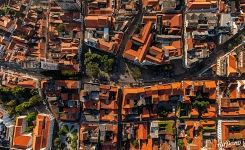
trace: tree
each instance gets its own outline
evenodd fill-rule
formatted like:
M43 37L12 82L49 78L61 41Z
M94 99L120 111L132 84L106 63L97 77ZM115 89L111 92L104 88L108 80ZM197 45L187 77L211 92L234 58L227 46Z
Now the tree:
M28 122L31 122L35 120L37 115L37 112L32 112L28 114L26 118L27 123Z
M30 106L28 107L33 106L37 104L41 101L41 99L39 95L36 95L32 96L29 100Z
M108 73L104 72L105 71L100 71L99 76L100 78L104 79L108 79L109 77Z
M28 126L25 131L25 132L29 133L33 131L34 127L35 126Z
M55 138L54 142L54 146L56 147L60 147L58 146L61 145L61 139L62 138L59 137Z
M15 107L17 104L16 100L12 100L10 101L6 104L6 105L10 107Z
M134 141L133 139L132 145L135 147L137 147L139 143L138 142L136 139Z
M71 139L75 141L78 140L78 136L77 135L73 135L73 139Z
M38 89L33 89L30 91L31 95L35 95L39 94Z
M65 27L63 23L60 23L57 27L57 31L60 32L64 32L65 31Z
M132 71L132 75L134 79L139 79L140 78L142 74L140 69L138 67L134 67L130 70Z
M12 93L12 95L13 93L16 98L21 98L25 97L26 99L25 95L26 97L26 92L27 92L25 88L18 86L15 87L11 89Z
M76 76L78 74L76 72L69 70L62 70L61 73L63 76L69 77Z
M22 106L24 105L19 105L15 107L15 112L18 114L20 114L26 109Z
M103 70L107 73L111 71L112 71L114 60L108 57L108 55L103 55L101 58L101 62L103 65L104 70L103 68Z
M207 107L210 103L208 100L209 99L204 98L201 93L198 93L196 97L194 102L192 104L193 107L197 109L198 109L199 114L201 115L202 112L206 111Z
M90 52L87 52L85 55L84 65L86 65L90 63L95 63L97 64L102 63L100 64L104 63L102 61L102 56L98 54Z
M74 150L75 149L77 148L77 141L72 141L71 146Z
M100 68L99 70L99 65L95 63L90 63L86 65L86 73L89 77L96 78L98 77L99 72Z
M177 144L181 149L184 148L184 143L182 139L178 139Z

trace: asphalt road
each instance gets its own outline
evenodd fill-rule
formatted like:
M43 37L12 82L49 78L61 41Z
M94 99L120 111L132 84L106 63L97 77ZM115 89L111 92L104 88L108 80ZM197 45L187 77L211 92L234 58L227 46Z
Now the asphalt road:
M238 31L238 33L236 34L224 43L220 45L211 53L209 57L205 59L201 62L196 63L192 65L190 71L189 70L189 75L192 75L197 76L201 73L209 68L216 63L217 59L218 58L224 55L230 51L227 47L229 43L231 43L237 38L241 35L245 33L245 26L242 30Z
M116 71L119 75L122 71L122 66L121 64L123 60L123 53L127 43L131 36L134 32L139 24L141 23L143 16L142 0L139 0L139 3L137 7L138 11L138 13L134 18L134 19L128 27L128 28L124 34L118 50L116 58Z
M42 75L37 71L30 69L23 69L20 65L12 63L6 62L0 62L0 67L3 67L3 69L10 70L14 72L16 72L28 75L29 76L31 77L29 78L41 79L45 79L49 78Z

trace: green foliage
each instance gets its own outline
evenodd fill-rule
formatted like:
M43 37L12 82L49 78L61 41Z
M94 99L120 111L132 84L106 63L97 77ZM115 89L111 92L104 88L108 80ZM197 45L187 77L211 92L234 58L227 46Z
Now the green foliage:
M210 101L202 101L196 100L193 104L194 107L198 109L206 108L210 103L208 102Z
M24 112L24 110L25 110L36 105L40 102L41 99L39 95L35 95L33 96L27 101L22 103L15 107L15 112L18 114L20 114Z
M216 128L212 127L203 127L203 131L206 132L212 132L216 130Z
M35 95L39 94L38 89L31 89L30 93L32 94L30 95Z
M72 141L71 146L73 149L77 149L77 141Z
M182 139L178 139L177 144L180 148L184 148L184 143Z
M6 105L6 106L11 107L15 107L17 104L16 100L13 100L9 101Z
M77 135L73 135L73 139L71 140L76 140L74 141L78 140L78 136Z
M37 105L41 100L41 99L39 95L36 95L32 96L29 100L29 107L32 106Z
M188 143L190 143L188 144L192 143L192 139L188 136L186 138Z
M65 125L61 127L58 133L60 135L66 135L69 131L68 126Z
M195 96L195 100L192 104L192 106L197 109L198 109L199 114L200 114L205 111L206 111L208 105L209 107L210 103L206 97L205 99L202 95L202 93L198 93L196 97Z
M114 60L108 57L108 55L103 55L101 58L102 67L103 67L105 72L107 73L111 71L112 71Z
M18 114L22 114L20 113L24 112L25 108L24 109L23 105L17 105L19 106L15 107L15 112Z
M100 71L99 66L98 64L92 63L88 63L90 64L86 65L86 73L89 77L96 78L97 78Z
M159 124L159 129L163 130L164 131L168 134L173 134L174 130L174 121L161 121Z
M142 74L140 68L138 67L133 67L131 70L133 78L135 79L139 79L140 78Z
M58 137L57 138L56 137L54 141L54 145L56 148L60 147L61 149L61 139L62 138Z
M135 147L137 147L139 143L138 142L136 139L132 141L132 145Z
M28 122L31 122L35 120L38 113L36 112L32 112L28 114L26 118L27 123Z
M57 27L57 31L60 32L64 32L65 30L65 25L62 23L60 23Z
M100 77L104 78L108 78L108 73L112 71L114 62L114 59L108 57L110 56L106 55L100 55L95 53L89 52L88 51L85 55L84 64L86 67L86 74L91 77L96 78Z
M0 15L3 16L7 15L8 14L10 10L9 6L5 6L1 8L0 11Z
M11 89L12 94L16 97L28 97L29 93L28 95L28 90L27 89L22 87L17 86Z
M68 70L62 70L61 73L63 76L69 77L73 77L77 75L77 72L72 71Z
M28 126L25 131L25 132L29 133L33 131L34 127L35 126Z

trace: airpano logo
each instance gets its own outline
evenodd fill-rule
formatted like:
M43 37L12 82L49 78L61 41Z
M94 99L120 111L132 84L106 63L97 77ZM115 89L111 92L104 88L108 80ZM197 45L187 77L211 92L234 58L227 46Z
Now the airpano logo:
M245 148L245 139L243 140L234 140L232 141L228 140L223 142L219 141L218 144L219 147L224 148L228 148L234 146L241 147Z

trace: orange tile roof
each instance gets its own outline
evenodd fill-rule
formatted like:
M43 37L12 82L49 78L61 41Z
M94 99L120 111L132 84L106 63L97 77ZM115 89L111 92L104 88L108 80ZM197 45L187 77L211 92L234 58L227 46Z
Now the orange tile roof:
M208 80L204 81L205 88L210 88L208 89L215 88L216 88L216 82L215 81L211 81Z
M156 22L157 16L158 15L160 15L162 16L163 22L167 22L166 21L170 24L170 27L180 27L178 28L182 27L182 14L159 14L152 16L143 16L143 22L146 23L150 21L152 22Z
M139 124L137 134L137 139L143 140L147 139L147 125L145 124Z
M216 117L216 111L217 113L215 105L209 105L207 109L207 113L203 113L202 116L202 117L207 118L211 118Z
M49 117L47 116L49 115L43 114L38 114L36 118L36 125L34 129L33 136L33 147L32 145L33 150L39 150L43 148L47 148L48 144L48 139L49 141L48 137L50 136L50 131L51 133L50 129L51 123L50 123L51 121Z
M26 149L30 147L31 145L31 141L32 137L30 135L26 135L22 134L26 131L23 131L24 126L26 125L26 121L25 120L26 116L21 116L16 118L16 122L14 131L13 142L13 147L15 148Z
M146 24L140 32L139 36L140 35L142 36L138 37L134 36L133 35L132 40L134 40L138 42L143 44L147 42L146 41L148 37L150 34L153 23L151 22L150 22L146 23Z
M197 117L199 114L197 109L195 108L194 107L191 111L191 116L193 117Z
M237 99L239 97L238 94L237 85L234 85L230 86L229 92L230 92L229 98L232 99Z
M218 5L218 1L216 0L200 0L202 1L198 0L189 0L188 3L188 8L192 10L198 10L205 9L209 9L213 7L214 8L213 6L216 6L216 9Z
M233 138L238 135L235 134L236 132L229 131L229 127L232 126L241 126L241 130L242 129L239 133L242 133L240 134L239 134L239 138L241 139L245 138L245 131L244 127L245 125L243 121L236 121L232 122L222 122L222 140L225 141L230 139L228 138Z
M159 5L159 0L143 0L143 4L144 6L155 5Z
M18 82L17 85L28 88L36 88L37 86L37 85L36 81L32 80L25 80L27 81Z
M29 147L31 140L31 136L27 136L21 135L23 136L19 136L13 139L13 147L16 148L23 149L27 149Z
M187 41L188 46L188 50L194 49L193 48L193 39L192 38L188 38Z
M118 48L118 42L112 41L108 42L103 39L99 39L98 45L99 43L98 48L100 49L107 52L112 53L116 53Z
M105 16L86 16L85 19L85 26L88 28L106 28L110 27L111 23L111 17Z
M228 58L227 73L228 75L232 74L237 73L237 64L236 59L233 55L229 55Z

